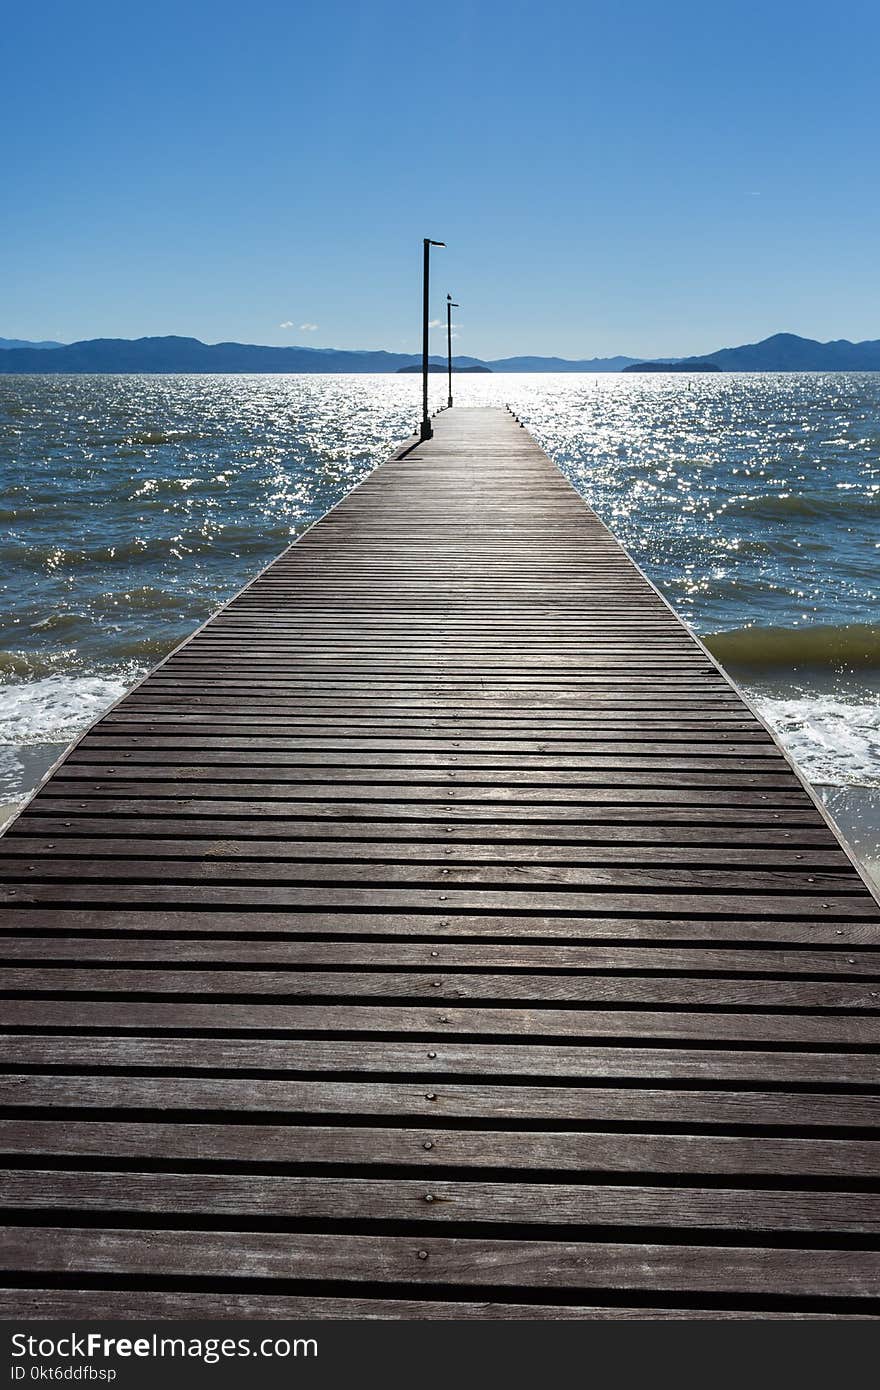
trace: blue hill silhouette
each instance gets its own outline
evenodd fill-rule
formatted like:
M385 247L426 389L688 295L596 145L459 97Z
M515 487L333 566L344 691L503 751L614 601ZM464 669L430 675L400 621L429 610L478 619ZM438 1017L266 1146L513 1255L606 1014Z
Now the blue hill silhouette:
M209 345L190 337L167 336L132 339L113 338L86 340L65 345L35 344L0 349L0 373L374 373L395 372L420 364L420 355L367 350L361 351L297 346L277 347L226 342ZM725 371L760 372L818 370L880 370L880 339L855 343L843 339L824 343L790 334L776 334L764 341L681 359L666 359L676 371L716 366ZM663 370L659 362L623 356L574 360L553 357L521 356L484 361L473 357L456 356L457 367L486 367L496 372L618 372L636 364L642 369ZM433 356L431 363L443 367L446 357Z

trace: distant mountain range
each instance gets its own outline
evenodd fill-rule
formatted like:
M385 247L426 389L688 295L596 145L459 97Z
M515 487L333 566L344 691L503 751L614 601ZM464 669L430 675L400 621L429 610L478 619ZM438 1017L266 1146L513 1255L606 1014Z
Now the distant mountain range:
M0 340L0 373L385 373L421 365L421 355L392 353L386 351L321 349L300 346L274 347L233 343L205 344L193 338L171 336L135 339L97 339L56 346L49 353L43 344L1 348L12 340ZM571 361L555 358L519 357L487 362L472 357L455 356L456 367L515 372L548 371L552 372L617 371L635 359L623 357ZM432 356L429 362L438 367L446 367L446 357Z
M712 362L724 371L767 372L844 370L859 371L880 370L880 340L871 340L854 343L847 340L838 340L822 343L791 334L779 333L758 343L723 349L695 358L684 358L683 362Z
M274 347L233 343L206 344L194 338L170 336L135 339L94 339L63 345L48 342L24 344L21 340L0 339L0 373L372 373L395 372L420 365L420 355L293 346ZM619 372L629 368L678 371L716 369L729 372L850 371L880 371L880 339L855 343L843 340L822 343L790 334L777 334L763 341L688 358L649 361L625 356L572 360L550 357L524 356L484 361L463 355L455 358L457 368L487 368L494 372ZM445 366L445 357L431 357L433 365Z
M669 373L710 372L719 373L722 369L716 363L702 359L672 359L674 360L640 362L631 364L621 369L627 373Z
M616 372L639 359L624 356L571 360L554 357L518 356L486 362L494 372Z
M24 348L41 350L52 349L63 346L63 344L53 341L43 341L35 342L17 339L12 339L0 338L0 350Z
M453 371L457 374L463 373L468 374L491 373L492 369L487 365L480 363L475 363L471 365L461 365L460 359L455 359L453 365ZM448 370L448 363L429 360L428 371L432 374L445 374ZM399 374L421 374L423 370L421 360L417 363L406 365L397 369Z

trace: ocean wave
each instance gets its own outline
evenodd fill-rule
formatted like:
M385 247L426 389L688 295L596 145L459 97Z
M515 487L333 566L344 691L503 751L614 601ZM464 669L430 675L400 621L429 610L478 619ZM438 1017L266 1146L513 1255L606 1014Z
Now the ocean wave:
M121 673L114 676L89 676L75 677L57 674L0 686L0 741L7 744L23 746L71 741L126 691L137 677Z
M111 615L116 616L121 610L124 614L141 613L156 615L191 613L197 618L202 618L205 605L204 595L192 593L182 586L163 588L153 585L141 585L127 589L109 590L97 594L90 600L89 607L92 614Z
M29 683L46 677L65 674L78 680L84 678L102 678L108 671L102 671L95 677L94 664L85 653L74 647L38 652L19 650L0 650L0 678L5 678L12 683ZM115 680L117 673L133 678L154 665L181 640L175 637L164 640L151 638L114 641L112 661L99 664L109 668L108 678Z
M36 617L30 624L31 631L45 633L51 632L56 635L77 631L85 619L83 614L76 612L54 612L42 617Z
M832 786L854 785L880 787L880 703L846 701L824 696L817 693L791 698L771 698L753 695L757 708L794 760L805 778L814 783Z
M734 517L739 515L770 520L780 520L793 523L806 520L876 518L880 505L880 495L860 490L855 492L812 494L806 492L768 493L730 498L719 505L718 511Z
M201 433L187 430L175 430L149 429L134 433L122 442L134 445L154 446L199 441L204 437Z
M703 638L710 650L722 664L736 670L755 672L776 671L797 672L805 670L840 673L880 669L880 626L870 624L823 625L814 624L801 627L753 626L714 633Z
M128 434L119 433L112 435L95 436L88 440L90 447L98 449L110 449L125 446L135 447L139 446L150 447L165 445L177 445L183 443L198 442L206 437L201 432L185 430L145 429Z
M305 529L312 517L297 512L283 518L245 524L204 518L176 517L168 511L161 511L160 518L162 529L150 531L143 517L126 519L121 513L113 522L114 528L144 524L146 534L105 541L99 544L73 545L60 538L57 542L10 541L3 547L4 563L9 570L21 574L56 577L71 574L81 575L91 583L91 576L112 575L121 568L159 571L163 566L181 559L238 561L241 557L270 558L290 544L296 532Z

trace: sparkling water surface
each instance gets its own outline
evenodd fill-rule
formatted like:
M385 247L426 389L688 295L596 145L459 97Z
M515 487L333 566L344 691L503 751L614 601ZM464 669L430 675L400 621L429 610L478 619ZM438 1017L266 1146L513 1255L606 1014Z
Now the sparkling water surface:
M405 439L416 421L420 384L415 376L0 376L0 507L3 535L0 662L0 795L10 800L26 791L43 770L37 750L66 742ZM689 623L709 641L782 735L809 778L828 785L880 787L880 636L877 611L880 547L880 374L780 375L493 375L456 379L457 404L509 404ZM445 397L445 378L430 382L438 406Z

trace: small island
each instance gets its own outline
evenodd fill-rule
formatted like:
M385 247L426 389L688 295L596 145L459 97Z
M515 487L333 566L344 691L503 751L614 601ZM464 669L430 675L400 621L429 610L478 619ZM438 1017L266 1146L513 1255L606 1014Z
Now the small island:
M491 373L492 369L482 364L475 364L461 367L453 365L453 374ZM397 369L397 374L413 374L422 372L422 367L420 363L403 366ZM444 364L430 363L428 367L429 374L440 373L447 374L449 368Z
M648 362L634 363L626 366L621 370L628 373L649 372L659 373L674 372L718 372L722 370L716 363L709 361L701 361L686 360L678 362Z

